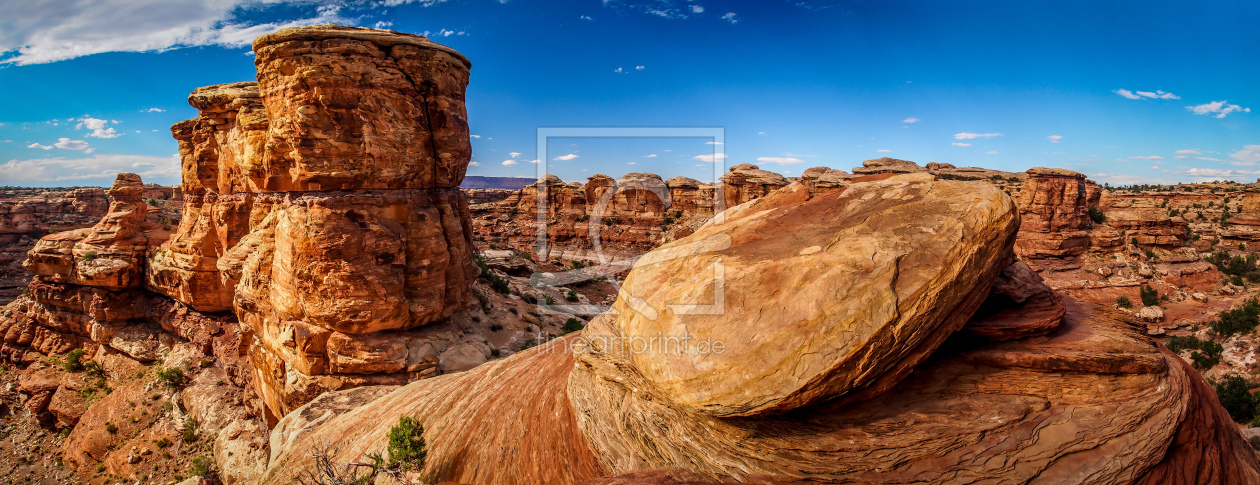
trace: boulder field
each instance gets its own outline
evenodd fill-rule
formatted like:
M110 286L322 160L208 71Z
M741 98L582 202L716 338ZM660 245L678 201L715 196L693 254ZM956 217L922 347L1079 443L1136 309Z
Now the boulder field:
M402 415L415 415L425 426L430 455L420 477L430 482L481 483L969 483L991 481L1074 483L1254 483L1260 479L1260 463L1203 379L1119 313L1061 298L1012 255L1020 219L1014 201L987 183L944 181L924 172L856 177L845 188L815 195L798 183L729 210L691 235L658 248L636 262L614 307L580 333L463 373L415 382L378 396L327 394L281 421L285 441L274 449L264 480L286 482L311 465L311 453L332 444L335 461L347 462L384 449L390 427ZM303 416L332 416L317 422Z

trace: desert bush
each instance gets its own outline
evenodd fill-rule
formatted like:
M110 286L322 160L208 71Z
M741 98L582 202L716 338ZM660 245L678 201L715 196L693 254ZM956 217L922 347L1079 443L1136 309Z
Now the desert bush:
M1223 311L1218 316L1218 320L1207 323L1209 328L1223 337L1227 337L1237 334L1251 332L1260 322L1260 306L1255 297L1247 300L1241 308Z
M1140 290L1140 297L1144 306L1156 306L1159 302L1159 296L1157 290L1148 285L1145 285Z
M211 467L213 464L213 460L204 456L197 456L191 459L191 465L189 472L191 476L200 477L209 477L212 473Z
M1131 300L1125 296L1119 296L1116 300L1117 305L1121 308L1131 308L1132 304Z
M1237 376L1230 376L1216 384L1216 393L1221 404L1235 421L1246 423L1256 417L1257 398L1249 392L1249 384L1244 378Z
M169 387L176 387L183 383L185 379L185 376L182 370L177 367L172 367L168 368L158 368L155 372L155 376L159 382Z
M1088 214L1090 218L1094 223L1099 224L1103 223L1105 220L1105 214L1100 210L1096 207L1089 207L1088 210Z
M508 281L489 270L481 255L474 255L474 261L481 271L479 277L489 283L493 290L501 294L508 294L510 291Z
M198 430L199 424L195 418L189 417L184 422L181 431L182 440L186 443L190 443L195 442L198 438Z
M523 351L537 346L538 344L537 339L529 339L520 346L518 351Z
M418 470L423 467L427 454L426 442L423 437L424 430L417 419L407 416L400 416L398 424L392 427L389 432L387 453L388 451L389 466L404 469Z
M495 323L490 325L489 330L493 332L497 332L503 330L503 326L500 324Z
M568 292L566 296L566 301L571 302L578 302L579 300L578 296L577 295L574 290L570 289Z
M565 323L563 327L563 334L566 334L581 330L585 327L580 320L576 318L568 318Z

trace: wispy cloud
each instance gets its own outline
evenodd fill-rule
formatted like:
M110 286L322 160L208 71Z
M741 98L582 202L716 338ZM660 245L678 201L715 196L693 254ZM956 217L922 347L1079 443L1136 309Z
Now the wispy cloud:
M760 157L755 160L760 162L774 164L787 165L804 163L804 160L792 157Z
M1260 164L1260 145L1246 145L1241 149L1230 154L1230 157L1235 160L1234 165L1253 165Z
M91 180L103 185L108 183L118 172L129 172L136 173L144 177L146 182L171 183L178 182L180 171L179 156L159 157L132 155L98 155L92 157L72 159L62 158L46 158L23 160L10 160L0 165L0 179L13 184L32 185L43 183L69 181L86 181Z
M971 147L972 145L971 143L953 142L952 141L951 145L961 147Z
M654 158L658 156L658 155L653 153L653 154L646 155L645 158Z
M519 164L519 162L512 160L508 159L510 160L504 160L501 164L501 165L506 166L514 166Z
M477 167L481 165L480 163L475 161L471 161L469 164L469 166L473 167Z
M1163 160L1163 156L1153 155L1151 156L1133 156L1129 157L1130 159L1145 160Z
M976 139L985 139L1003 136L1003 133L985 133L981 134L975 133L964 132L953 135L954 138L959 140Z
M1060 143L1063 138L1061 135L1051 135L1046 138L1052 143Z
M995 155L999 154L999 152L995 150L996 151L990 151L986 152L986 154L991 155Z
M739 21L735 18L737 13L732 12L728 12L718 18L728 21L733 25Z
M890 153L894 150L888 149L878 149L877 152L884 153Z
M694 156L693 159L705 162L712 162L725 160L727 157L725 153L707 154Z
M902 121L903 123L912 124L921 121L919 118L911 117L910 117L903 120Z
M1179 155L1200 155L1201 153L1200 151L1192 149L1185 149L1181 150L1176 150L1175 153Z
M1118 89L1113 92L1126 98L1135 100L1147 98L1148 99L1159 99L1172 100L1181 99L1180 97L1172 93L1159 90L1153 92L1149 91L1130 91L1126 89Z
M0 62L21 65L46 63L106 52L151 52L183 47L214 45L237 47L247 46L255 37L287 27L328 23L354 24L356 19L341 17L341 5L320 5L304 0L95 0L73 2L58 8L24 8L20 2L7 2L0 9L0 17L5 19L6 28L0 30L0 58L7 57ZM286 9L288 18L265 23L253 21L261 14L273 14ZM281 5L292 8L277 9Z
M140 111L142 112L153 113L158 113L163 112L166 110L159 108L154 107L156 108L151 108Z
M518 158L518 157L523 154L520 152L510 152L509 155L512 158Z
M1215 118L1224 118L1229 114L1235 112L1244 112L1248 113L1252 110L1249 108L1245 108L1235 104L1228 104L1228 100L1223 100L1192 106L1187 106L1187 109L1198 115L1214 115Z
M572 160L580 157L576 154L571 153L571 154L559 156L552 159L554 160L565 161Z

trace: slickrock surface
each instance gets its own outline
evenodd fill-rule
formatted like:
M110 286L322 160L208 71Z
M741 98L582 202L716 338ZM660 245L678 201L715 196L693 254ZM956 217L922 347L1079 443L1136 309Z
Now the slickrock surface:
M863 183L810 198L807 187L797 184L726 212L724 224L708 224L686 239L665 245L637 264L623 283L623 292L633 297L618 299L620 331L608 338L645 339L659 335L687 335L698 341L726 340L726 351L718 356L671 353L637 353L631 358L644 377L674 403L715 416L748 415L781 412L862 391L869 397L892 385L937 347L945 336L960 327L985 297L988 285L1007 260L1019 219L1010 198L989 184L935 181L932 175L924 174ZM723 293L740 300L759 294L756 305L733 304L719 315L695 315L678 305L712 302L714 282L696 269L722 265ZM786 241L766 236L783 233L793 234ZM748 335L746 339L730 340L731 335Z
M686 483L729 481L784 483L806 481L834 483L970 483L987 480L1048 481L1070 483L1250 483L1260 480L1260 464L1201 378L1114 311L1084 306L1050 293L1022 262L1009 266L996 281L989 278L1008 261L996 256L973 277L898 296L898 301L936 301L960 294L1001 295L989 299L967 326L984 327L983 338L960 332L877 397L814 405L788 413L719 418L691 404L710 389L696 385L690 394L664 386L642 363L663 357L628 351L614 339L635 328L634 291L621 294L617 312L598 316L579 338L567 338L461 374L414 382L309 429L277 454L267 470L267 480L285 481L310 464L309 451L323 442L340 444L337 460L346 461L383 449L386 434L399 415L415 415L423 422L431 451L422 474L427 480L466 483ZM866 208L873 219L913 205L994 190L957 182L932 182L927 174L856 183L813 199L798 184L731 211L752 219L725 227L729 243L713 242L709 227L647 255L637 266L645 272L673 261L690 262L688 276L705 272L704 250L727 254L727 311L788 315L817 308L833 299L817 296L775 301L773 284L752 293L733 293L731 273L763 256L799 273L814 271L814 260L803 255L780 260L773 248L809 246L794 233L764 230L759 238L739 237L749 223L790 220L790 207L814 203L827 208ZM775 379L775 360L747 342L783 333L792 319L764 318L720 335L728 347L712 362L764 361L769 378L746 375L745 388L754 390ZM941 269L915 265L916 256L874 255L907 263L894 286L910 285ZM672 302L687 303L712 294L712 286L696 291L676 285L695 278L679 276L676 283L662 279ZM902 357L894 351L874 354L867 360L868 375L897 371ZM877 231L885 240L921 234L926 226L908 221ZM868 279L859 265L847 277L817 278L839 291ZM1050 310L1029 312L1031 321L1019 322L1013 313L1002 326L985 323L1003 311L1031 306ZM934 326L920 327L932 339L956 329L943 314ZM940 236L943 251L958 251L976 244ZM831 227L839 240L860 218ZM761 400L754 394L734 407L750 409ZM961 211L953 220L965 220L966 208L943 203L936 206ZM995 252L1009 254L1013 242L1006 238ZM714 371L712 379L734 379L735 373ZM1006 201L1007 224L1014 225L1014 208ZM829 326L822 325L813 337L823 339ZM904 201L896 197L933 189ZM890 336L889 345L913 339ZM830 380L813 383L834 391ZM525 408L507 402L534 402Z

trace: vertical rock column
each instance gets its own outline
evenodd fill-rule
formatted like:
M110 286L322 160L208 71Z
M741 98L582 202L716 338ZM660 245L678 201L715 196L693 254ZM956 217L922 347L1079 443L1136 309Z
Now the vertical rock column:
M470 220L466 199L458 189L471 157L464 98L470 64L460 53L417 36L358 28L318 26L282 30L255 40L259 95L268 119L260 160L244 163L248 186L275 201L264 214L251 210L251 231L215 263L223 281L235 285L234 309L241 322L256 334L249 353L257 387L274 419L328 390L357 385L406 382L436 372L427 324L446 319L475 303Z
M1089 230L1092 224L1088 214L1088 198L1085 175L1069 170L1037 167L1027 170L1029 175L1017 200L1021 216L1021 224L1015 246L1016 253L1027 258L1062 257L1082 254L1090 245Z

